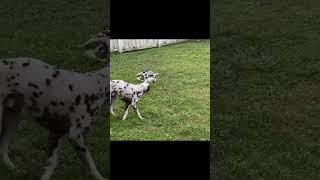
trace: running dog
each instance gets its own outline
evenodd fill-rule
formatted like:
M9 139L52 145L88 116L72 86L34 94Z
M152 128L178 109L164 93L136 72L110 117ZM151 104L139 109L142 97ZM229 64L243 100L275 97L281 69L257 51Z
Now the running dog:
M122 120L126 120L128 113L129 107L132 106L140 119L144 119L141 115L139 111L137 106L139 101L142 96L150 90L150 83L155 82L156 82L156 75L160 74L159 73L155 73L151 71L145 71L138 73L136 76L138 80L143 81L142 83L138 84L133 84L126 82L122 80L111 80L110 83L110 110L111 114L116 115L113 110L113 106L115 102L118 97L123 101L125 102L125 112L123 117Z

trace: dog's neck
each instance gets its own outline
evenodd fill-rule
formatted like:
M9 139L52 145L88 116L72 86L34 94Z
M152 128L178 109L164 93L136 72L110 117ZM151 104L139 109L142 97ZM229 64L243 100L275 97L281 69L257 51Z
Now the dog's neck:
M109 67L107 66L105 67L100 69L93 72L94 73L106 78L107 78L107 74L109 73Z
M110 80L108 75L109 73L109 66L107 66L105 67L93 72L94 73L105 78L106 81L104 81L109 83L105 83L105 98L104 105L108 100L109 102L108 98L109 100L109 95L110 91L108 90L110 90L109 86L110 86L109 80Z
M148 82L148 80L144 80L143 83L148 83L149 85L153 83L152 82Z

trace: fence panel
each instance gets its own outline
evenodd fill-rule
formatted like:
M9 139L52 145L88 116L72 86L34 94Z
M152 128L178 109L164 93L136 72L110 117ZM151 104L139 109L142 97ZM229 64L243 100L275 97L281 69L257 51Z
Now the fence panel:
M124 39L111 39L110 42L110 48L111 52L121 52L137 50L141 49L145 49L155 47L160 47L166 45L182 42L187 40L185 39L174 39L176 40L170 39L143 39L145 40L139 39L132 39L128 40Z

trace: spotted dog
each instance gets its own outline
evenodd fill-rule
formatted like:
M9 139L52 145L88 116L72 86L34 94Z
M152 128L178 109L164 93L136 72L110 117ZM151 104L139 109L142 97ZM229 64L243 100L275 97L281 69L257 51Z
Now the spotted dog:
M156 82L156 75L158 75L158 73L154 73L151 71L145 71L141 72L136 75L139 80L143 81L143 83L137 84L131 84L122 80L111 80L110 83L110 96L111 94L110 101L110 110L111 114L115 115L114 111L113 110L113 106L115 102L118 97L123 101L125 102L125 112L123 117L122 120L125 120L128 114L128 110L130 106L132 106L140 119L144 119L141 115L139 111L137 106L140 98L146 93L150 90L150 83L152 82Z
M107 61L105 54L109 52L109 35L110 33L109 28L106 27L104 31L99 33L95 35L83 44L78 47L86 49L85 50L85 55L89 58L100 61Z
M83 73L79 73L61 69L57 67L49 65L39 60L30 58L10 58L8 59L0 59L0 156L5 165L12 169L16 168L8 156L8 148L10 141L14 135L18 125L25 114L29 114L42 126L49 130L49 156L40 180L49 180L53 174L57 164L58 158L58 154L61 144L61 140L63 136L67 135L72 145L88 166L91 173L97 180L105 180L98 171L91 155L86 145L86 136L98 119L98 114L106 103L109 91L109 85L107 82L106 67L96 72Z

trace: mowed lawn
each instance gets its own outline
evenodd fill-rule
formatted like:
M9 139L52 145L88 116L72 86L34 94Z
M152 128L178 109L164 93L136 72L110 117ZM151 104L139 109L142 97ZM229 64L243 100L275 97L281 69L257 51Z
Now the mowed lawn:
M23 1L15 0L2 0L0 8L0 58L17 57L31 57L40 59L50 64L59 66L66 69L83 72L99 69L106 66L102 63L93 62L83 57L83 51L75 47L83 43L92 35L103 30L106 20L106 9L104 0L84 1L71 0L61 1L57 0L49 1L44 0L40 1L27 0ZM26 118L20 125L16 135L10 148L10 156L20 171L19 173L8 171L1 161L0 164L0 179L5 180L17 179L30 180L38 179L42 171L42 167L47 159L47 131L38 125L30 118ZM108 142L109 136L107 125L107 114L102 114L97 127L91 131L88 140L88 146L92 153L100 171L105 176L110 175L109 168L109 146ZM66 180L75 180L94 179L89 175L89 171L84 165L77 156L75 151L65 138L64 143L61 149L58 168L56 170L53 179Z
M111 131L111 140L209 140L210 130L210 104L209 89L210 83L209 76L209 40L189 41L172 45L149 49L118 54L115 53L111 54L111 79L115 79L124 80L130 83L141 83L136 78L136 74L144 70L149 70L159 73L157 77L157 82L151 84L151 88L149 92L143 96L138 106L141 114L145 119L141 121L138 117L131 106L126 122L121 120L124 112L124 102L118 100L114 109L117 116L110 115Z
M214 2L211 25L212 35L211 44L213 76L215 87L216 101L214 102L215 116L212 128L212 161L211 171L212 179L223 179L227 180L236 179L289 179L293 180L308 179L320 179L320 58L320 10L320 1L315 0L303 1L294 0L290 1L280 1L276 0L262 1L245 0L241 1L226 0Z

